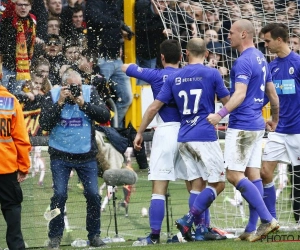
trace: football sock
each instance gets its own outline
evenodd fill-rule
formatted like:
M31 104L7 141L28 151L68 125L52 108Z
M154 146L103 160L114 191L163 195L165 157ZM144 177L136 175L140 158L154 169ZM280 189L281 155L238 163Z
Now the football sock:
M272 182L265 185L264 184L263 191L264 191L263 196L264 197L263 199L265 203L266 206L273 217L276 218L276 191L275 187L274 182Z
M253 206L249 204L249 220L247 225L245 229L246 232L252 232L256 230L256 227L258 219L258 214L256 210ZM256 186L256 187L259 192L261 197L262 197L263 191L262 179L258 179L251 182Z
M187 215L188 219L194 220L194 218L202 213L210 206L217 196L216 191L213 187L207 186L196 198L194 203L189 212Z
M152 194L152 198L150 203L149 212L149 223L150 221L151 234L155 234L160 235L161 228L162 222L164 218L165 212L165 196L163 195L156 194Z
M262 198L258 190L254 184L246 178L242 178L238 183L236 187L241 193L244 199L254 208L255 208L260 218L262 223L266 223L270 222L273 218L266 207Z
M191 190L190 193L189 202L189 206L190 210L193 205L195 200L200 193L199 191ZM195 226L196 225L205 223L204 222L204 213L201 214L196 216L195 215L194 222Z

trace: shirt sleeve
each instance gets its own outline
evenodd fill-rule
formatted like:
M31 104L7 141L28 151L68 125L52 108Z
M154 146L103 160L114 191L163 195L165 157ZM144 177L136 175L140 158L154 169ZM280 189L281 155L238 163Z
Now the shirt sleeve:
M31 146L28 134L26 130L26 126L25 124L24 117L21 106L17 100L15 98L15 115L13 119L13 127L11 132L17 152L17 160L18 170L23 173L26 174L28 173L30 166L30 160L29 155L31 148Z

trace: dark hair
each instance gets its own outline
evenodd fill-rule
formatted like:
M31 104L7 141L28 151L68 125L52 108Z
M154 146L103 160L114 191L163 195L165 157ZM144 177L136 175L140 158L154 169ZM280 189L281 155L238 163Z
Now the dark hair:
M47 59L43 57L39 57L39 58L33 61L33 63L32 63L30 68L32 73L37 74L38 74L37 68L41 65L45 65L49 67L50 70L50 63Z
M98 59L98 53L96 51L89 49L84 49L83 51L82 49L81 55L87 59L87 61L92 62L94 64L96 64Z
M164 55L166 64L167 63L175 64L178 63L180 61L181 53L181 47L178 41L173 39L169 39L171 40L166 40L161 43L160 48L160 53Z
M284 24L280 23L272 23L268 24L261 29L261 33L264 34L268 33L270 32L272 39L277 39L278 37L282 38L283 41L286 42L288 41L289 33L288 27Z
M73 47L78 47L79 45L79 44L76 38L74 37L67 37L65 40L65 42L63 48L63 53L65 53L68 48Z
M77 2L72 10L73 15L74 14L79 12L82 11L83 13L83 7L79 4Z

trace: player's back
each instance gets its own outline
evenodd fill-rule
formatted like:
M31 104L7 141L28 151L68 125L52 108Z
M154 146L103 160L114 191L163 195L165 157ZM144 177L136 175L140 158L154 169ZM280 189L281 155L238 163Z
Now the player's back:
M280 109L279 110L279 122L276 129L276 132L289 134L300 133L300 108L299 110L300 102L300 55L299 55L292 51L289 55L283 58L276 57L269 65L274 85L279 98Z
M230 73L231 83L231 96L235 91L235 83L239 82L248 86L245 98L243 102L234 110L230 113L229 120L229 127L231 128L247 130L257 130L264 129L265 125L261 110L263 106L265 87L266 82L271 82L271 77L269 69L266 60L264 56L260 51L253 47L251 47L242 52L241 56L235 61Z
M215 113L215 95L216 93L220 99L230 94L229 93L224 84L220 74L216 69L207 67L201 64L190 64L177 71L168 78L166 83L162 89L167 92L171 91L181 116L181 127L179 132L178 141L213 141L217 139L214 126L207 122L206 117L211 113ZM167 99L162 98L161 101L167 101ZM169 90L165 89L169 86Z

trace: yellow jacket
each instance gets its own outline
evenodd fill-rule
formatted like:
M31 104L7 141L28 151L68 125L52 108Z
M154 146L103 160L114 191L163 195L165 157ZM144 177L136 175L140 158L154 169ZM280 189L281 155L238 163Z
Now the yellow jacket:
M0 85L0 158L1 156L0 165L0 174L7 174L19 171L25 174L27 174L30 167L30 163L29 154L31 147L28 134L26 130L22 109L16 97L7 91L7 89Z

